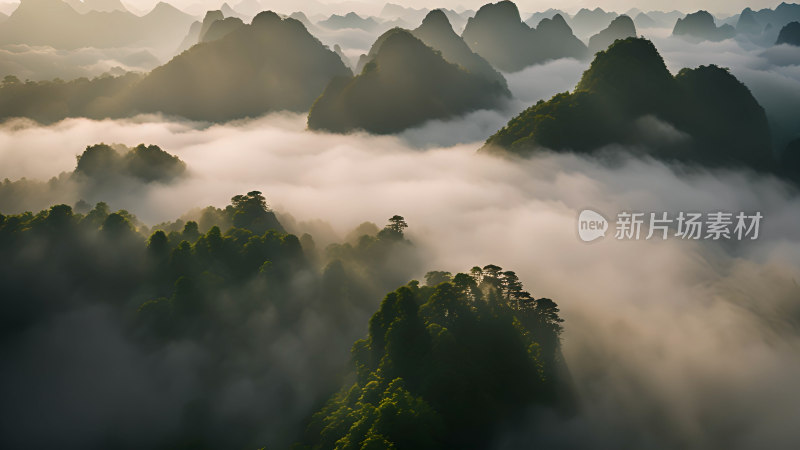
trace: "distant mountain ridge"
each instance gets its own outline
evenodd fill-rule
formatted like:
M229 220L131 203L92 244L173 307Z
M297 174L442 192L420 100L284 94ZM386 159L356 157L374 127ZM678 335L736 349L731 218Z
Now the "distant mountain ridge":
M481 76L488 80L499 83L504 88L508 87L505 78L491 66L489 62L479 55L473 52L460 36L456 34L447 16L444 11L437 9L429 12L425 17L419 27L411 33L427 45L441 52L444 59L449 62L460 66L473 74Z
M708 12L703 9L694 13L689 14L682 19L678 19L673 29L673 35L688 38L694 40L699 40L720 41L734 37L737 31L730 25L726 24L719 27L716 26L714 17Z
M516 72L528 66L549 60L566 57L583 58L589 54L586 46L575 36L563 17L557 13L552 19L543 19L536 28L531 28L522 21L517 7L513 2L505 0L494 4L487 4L480 8L474 17L469 19L463 33L462 37L472 50L487 60L496 68L505 72Z
M796 46L800 46L800 22L791 22L782 28L776 41L776 45L785 44Z
M323 46L299 21L288 18L283 19L272 11L258 13L250 25L242 25L221 38L196 45L166 64L154 70L131 91L126 102L136 111L172 114L197 120L222 121L245 117L252 117L271 111L285 110L302 112L307 111L333 77L351 75L351 71L346 67L337 54ZM220 21L214 21L209 29L211 33Z
M22 0L19 6L0 28L0 44L13 44L46 45L61 49L73 49L83 47L96 47L103 48L136 45L154 45L173 42L172 46L177 46L194 19L169 4L160 2L146 15L139 17L125 10L115 10L108 12L89 10L83 15L61 0Z
M620 15L612 20L608 27L591 37L589 41L589 52L592 54L607 48L615 41L619 39L623 39L637 36L635 25L633 20L628 15Z
M332 78L351 76L352 72L344 64L337 54L328 49L309 33L301 23L293 19L282 19L272 11L257 14L250 25L243 25L220 38L195 45L146 75L130 74L120 77L103 77L92 80L81 79L68 82L23 83L18 80L8 80L0 85L0 117L26 117L49 123L68 117L111 118L129 117L144 113L161 113L200 121L219 122L257 116L274 111L306 112ZM215 24L223 21L214 21L207 30L212 33Z
M673 78L651 41L639 37L616 41L608 50L599 52L572 93L562 93L528 108L486 141L483 151L503 151L524 155L545 149L560 151L592 152L612 144L639 148L653 156L712 165L743 165L757 169L774 168L770 131L765 112L745 86L726 70L712 65L682 70Z
M331 29L344 29L349 28L362 29L368 31L376 29L380 24L373 18L363 18L354 12L350 12L343 16L335 14L327 19L319 22L316 24Z
M599 32L608 27L612 20L618 17L618 13L611 11L607 12L598 7L593 10L586 8L581 8L569 22L571 27L577 36L590 36Z
M407 30L395 28L382 35L370 51L371 57L361 72L353 78L338 78L331 82L309 112L308 125L310 129L343 133L358 130L379 134L395 133L433 119L446 119L479 109L490 109L500 106L508 96L508 90L498 82L467 71L457 65L445 61L441 54L428 46Z

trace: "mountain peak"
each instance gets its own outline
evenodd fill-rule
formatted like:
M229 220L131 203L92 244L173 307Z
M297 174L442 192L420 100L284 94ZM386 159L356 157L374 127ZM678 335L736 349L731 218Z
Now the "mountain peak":
M224 16L221 10L210 10L206 12L206 13L203 20L203 23L209 22L216 20L220 20L224 19Z
M688 14L682 19L678 19L678 22L686 22L700 24L705 25L710 24L715 26L714 18L708 11L704 10L700 10L696 12Z
M777 40L775 45L786 44L797 46L800 46L800 22L794 21L788 24L781 29Z
M276 23L280 23L282 20L279 15L274 12L270 10L259 12L254 18L253 17L251 24L257 26L268 26Z
M358 75L350 79L333 80L317 100L309 113L308 124L310 129L322 129L337 132L346 132L357 129L379 134L394 133L423 123L432 119L443 119L479 109L495 108L501 104L507 96L507 89L497 81L491 79L480 73L473 73L454 63L448 62L441 51L435 50L408 30L395 28L383 34L373 46L370 52L375 57L361 59L366 62Z
M558 13L554 15L551 20L556 23L565 25L569 26L568 25L566 21L563 16L559 13Z
M482 19L498 21L516 23L522 22L519 10L516 4L508 0L504 0L494 4L490 3L483 6L478 10L473 19L477 20Z
M651 41L643 38L632 37L622 40L617 40L607 50L598 52L590 67L583 75L575 91L591 91L612 96L625 92L632 93L631 97L647 92L665 93L666 89L659 89L671 82L672 77L665 64L663 59ZM638 101L634 97L631 101Z
M673 29L673 35L678 36L686 36L693 39L719 41L733 37L736 31L731 25L725 24L718 28L715 23L714 17L708 12L703 9L694 13L686 15L683 19L678 19Z
M429 12L425 17L422 22L421 27L425 27L442 28L452 29L452 25L444 12L440 9L434 9Z
M60 0L21 0L20 4L17 8L11 15L11 17L25 15L28 13L35 14L45 11L49 13L61 13L70 12L75 15L75 9L66 3Z
M571 28L561 14L555 14L551 19L545 18L541 20L536 28L537 31L541 31L549 33L553 33L564 34L572 35L573 33Z
M158 11L180 11L169 3L159 1L154 7L151 11L151 12Z
M604 50L617 40L632 37L636 37L637 34L633 19L626 15L620 15L612 20L608 27L591 37L589 43L589 51L594 54L599 51Z
M629 16L625 15L620 15L611 21L607 29L616 30L622 30L626 31L633 30L635 34L635 28L633 20Z

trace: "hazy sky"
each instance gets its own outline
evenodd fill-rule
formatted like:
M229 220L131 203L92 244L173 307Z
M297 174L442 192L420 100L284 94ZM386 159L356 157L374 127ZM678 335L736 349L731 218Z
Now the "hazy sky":
M521 0L516 2L522 11L527 13L545 10L552 7L562 9L573 14L583 7L592 9L598 6L606 10L612 10L623 12L633 8L644 10L663 10L668 11L676 9L686 12L691 12L702 9L717 13L737 13L748 6L754 9L775 8L781 1L767 0L706 0L702 1L684 0L645 0L633 2L628 0ZM261 0L260 3L268 8L282 12L300 10L312 14L316 13L329 14L331 10L342 12L353 10L376 15L388 0L334 1L300 0ZM421 8L443 7L476 9L489 1L481 0L441 0L434 2L426 0L389 0L394 3L410 7ZM222 4L224 0L166 0L177 6L185 8L197 3L215 8ZM139 9L149 9L159 0L123 0L124 3ZM228 3L235 8L241 0L229 0Z
M798 441L797 406L800 402L800 342L797 281L800 270L800 194L777 180L743 171L687 169L644 158L622 158L614 164L571 154L540 154L524 162L474 154L485 138L508 120L508 112L479 111L452 121L433 121L397 136L335 135L308 132L303 114L281 114L208 127L150 117L115 121L71 119L43 128L23 119L0 125L0 177L45 179L75 167L75 156L93 143L157 144L187 162L191 174L180 182L128 191L115 198L100 192L113 208L126 208L150 224L176 217L195 206L225 206L232 195L258 188L277 211L293 215L303 232L321 220L342 235L366 219L380 224L393 214L402 214L410 224L409 237L427 257L418 275L433 269L455 271L490 262L516 272L534 296L556 299L565 318L564 353L581 406L578 416L534 421L521 436L506 435L495 450L537 447L586 448L585 437L597 448L790 448ZM88 398L80 424L50 435L40 433L41 423L65 424L63 411L50 408L32 424L39 436L73 444L67 433L96 433L105 426L132 433L144 426L152 436L182 409L181 390L191 390L192 361L179 347L180 364L166 357L164 380L178 380L167 396L142 396L129 379L143 380L141 358L103 317L90 310L31 337L32 346L52 336L67 336L70 349L101 343L99 355L133 368L108 390L116 396ZM610 216L622 211L759 211L765 216L760 240L727 246L711 241L602 241L588 245L576 239L575 220L580 209L591 207ZM666 37L668 32L652 37L671 71L713 62L726 67L747 84L771 116L777 113L793 125L800 103L800 74L794 49L744 49L734 40L696 44ZM518 109L574 86L586 63L564 59L530 67L507 78ZM636 5L642 9L675 7L694 11L701 6L650 2ZM108 402L121 398L133 406L110 415ZM29 386L22 394L49 400L48 391ZM47 353L33 346L18 354L33 359ZM299 376L314 376L313 370L292 360ZM0 395L19 390L18 385L0 382ZM135 407L161 410L165 416L145 416ZM49 371L43 379L65 383L59 372ZM547 9L548 3L526 3L523 10ZM67 375L80 373L74 364L71 359ZM707 2L702 6L712 10L722 2ZM10 406L0 402L0 417ZM617 9L611 1L600 5Z

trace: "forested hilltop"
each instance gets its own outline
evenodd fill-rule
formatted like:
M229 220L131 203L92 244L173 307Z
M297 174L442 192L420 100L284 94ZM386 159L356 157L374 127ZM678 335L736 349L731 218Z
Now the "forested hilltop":
M62 204L40 212L0 216L0 282L4 312L0 318L0 348L5 362L0 380L15 391L4 393L0 448L48 448L58 445L74 448L257 448L267 444L285 447L298 437L300 421L315 403L330 394L346 371L349 344L366 330L366 323L382 293L408 280L417 264L415 248L403 237L402 218L383 229L325 249L315 249L312 237L287 234L260 192L255 191L235 196L225 209L210 207L196 212L196 220L163 223L149 229L127 211L113 211L102 202L83 215ZM65 417L76 422L68 432L37 433L27 427L34 422L56 431ZM69 396L72 391L78 398L51 403L50 398ZM106 416L106 398L112 399L114 413Z
M469 273L430 272L427 276L427 286L420 286L416 280L387 295L370 321L368 338L356 341L352 350L357 381L345 386L313 416L305 437L305 445L297 445L295 449L441 449L480 449L488 447L495 431L521 418L527 408L538 406L566 409L570 404L559 343L562 321L556 303L547 298L534 299L523 287L515 273L493 265L473 268Z
M484 149L489 151L501 150L524 155L547 149L559 151L594 152L612 144L637 148L653 156L710 165L740 165L763 170L776 168L777 164L772 154L770 129L765 112L747 87L725 69L712 65L682 70L673 77L652 42L643 38L628 38L617 41L606 50L599 52L573 91L558 94L547 101L541 101L522 112L487 140Z
M44 208L54 204L73 204L81 212L87 212L92 208L88 202L98 197L108 199L116 196L123 192L136 193L141 192L144 187L155 184L166 185L185 178L187 171L186 164L177 157L163 150L157 145L140 144L132 148L121 144L100 144L87 146L83 153L77 156L75 169L71 172L63 172L47 181L42 181L23 178L12 181L6 178L0 182L0 210L7 214Z
M288 234L259 191L234 196L227 207L194 211L194 217L147 227L125 210L113 211L103 202L82 215L63 203L37 213L0 215L0 276L4 313L0 319L0 350L7 365L0 380L15 391L4 392L0 445L5 448L65 446L87 448L286 448L299 439L302 447L333 448L335 442L394 444L396 448L451 448L455 445L477 448L489 442L495 426L511 421L531 405L562 406L566 393L560 370L558 308L551 300L530 297L514 274L491 264L468 274L428 273L425 287L413 281L389 294L379 306L382 294L407 282L424 262L404 233L407 225L402 216L393 216L384 228L362 225L359 237L318 250L311 236ZM71 433L35 433L30 423L42 423L50 429L68 417ZM350 344L367 333L353 348L357 383L347 383ZM312 418L311 412L344 383L348 386ZM123 159L107 147L96 146L88 153ZM106 414L106 402L136 405ZM52 403L47 399L66 395L78 398ZM78 165L81 170L90 162L85 154Z

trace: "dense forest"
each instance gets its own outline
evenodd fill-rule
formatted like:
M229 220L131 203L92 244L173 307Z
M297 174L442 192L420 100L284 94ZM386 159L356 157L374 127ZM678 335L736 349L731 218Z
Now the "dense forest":
M374 230L345 242L317 250L312 237L288 234L257 190L233 197L225 209L210 207L196 212L196 220L169 222L149 228L126 210L112 212L104 202L82 215L63 203L40 212L0 216L0 275L5 311L0 320L0 348L9 362L21 357L20 346L39 330L88 311L101 310L105 326L113 327L126 343L151 358L188 345L202 355L186 394L155 409L129 413L136 424L146 420L140 415L176 411L179 422L162 433L130 438L116 428L94 429L78 446L186 448L284 447L297 440L313 448L331 448L342 439L360 443L392 442L396 448L449 448L453 445L478 447L488 442L494 426L512 420L533 404L562 408L568 397L560 360L558 307L550 299L535 299L525 291L514 273L491 265L453 276L445 272L430 272L423 287L415 280L389 294L378 307L380 294L408 281L421 261L403 232L408 226L402 216L393 216L383 229L363 225L360 230ZM29 415L40 415L43 422L57 420L68 404L49 410L14 397L5 405L21 414L3 422L0 445L17 449L29 439L35 447L52 443L46 436L30 437L22 424ZM73 371L99 364L109 384L123 381L116 359L100 360L92 346L71 349ZM180 383L170 368L145 366L138 369L143 397L157 395L160 377ZM224 407L219 403L239 381L245 379L251 396L243 404ZM79 159L78 172L86 171L98 157L123 158L106 146L93 147ZM39 382L7 368L2 375L3 382L15 382L21 393L37 389ZM104 391L84 379L78 383L86 393L83 408L94 409ZM337 389L352 369L358 381L335 396L312 418L312 408ZM353 341L354 368L348 369L348 348ZM412 436L407 434L408 426L419 427ZM307 382L298 384L297 376L307 377ZM355 341L368 331L368 339ZM451 375L465 370L455 381ZM53 370L58 363L46 360Z
M368 338L357 341L352 350L356 374L356 383L346 385L313 416L305 437L306 445L298 445L296 449L388 449L486 448L498 427L519 418L526 409L537 405L568 409L569 399L559 347L559 336L562 329L558 306L548 298L534 299L522 286L515 273L493 265L475 267L468 273L429 272L426 276L426 287L414 281L387 295L370 321Z

